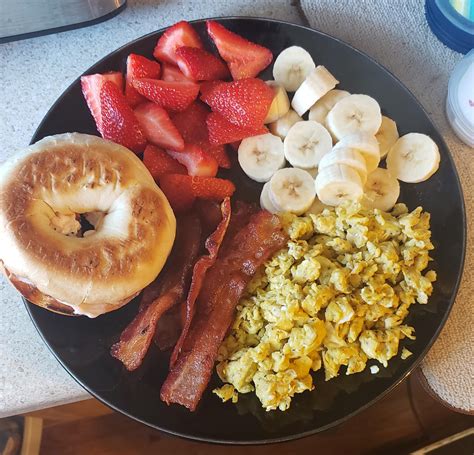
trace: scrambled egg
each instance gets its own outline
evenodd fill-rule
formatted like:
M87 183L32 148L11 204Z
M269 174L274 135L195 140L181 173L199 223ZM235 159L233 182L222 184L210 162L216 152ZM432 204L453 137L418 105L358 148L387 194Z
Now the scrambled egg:
M270 259L250 283L237 308L237 317L219 351L217 371L225 385L214 391L222 400L236 402L240 393L255 392L266 410L287 410L294 395L314 388L311 373L323 368L326 380L337 377L343 365L347 375L363 371L369 359L374 359L386 367L388 361L398 353L400 340L406 337L414 340L414 328L403 324L411 305L415 303L425 304L432 292L432 283L437 279L434 271L423 272L430 260L429 253L433 248L430 238L429 222L430 216L419 207L410 213L404 204L397 204L390 213L363 209L356 203L328 209L317 215L298 216L287 214L282 216L290 238L287 246ZM407 358L411 353L404 347L401 358Z

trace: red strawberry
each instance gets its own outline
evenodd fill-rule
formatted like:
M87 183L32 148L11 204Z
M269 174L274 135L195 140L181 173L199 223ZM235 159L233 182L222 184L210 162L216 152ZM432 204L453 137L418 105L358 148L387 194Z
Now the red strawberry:
M198 101L189 106L186 110L175 114L172 119L177 128L183 137L185 142L197 145L210 155L216 159L219 167L230 168L231 164L230 160L223 146L210 146L206 123L206 119L209 113L208 107Z
M176 59L175 52L178 47L186 46L200 48L204 47L198 35L191 25L185 21L181 21L168 28L159 39L154 50L153 54L156 59L165 62L176 64Z
M203 149L196 145L191 144L187 144L184 150L179 152L168 150L169 155L174 159L185 166L190 176L214 177L217 173L218 169L218 163L212 156L206 153Z
M231 162L229 157L225 149L224 145L219 145L215 146L210 146L209 148L205 149L209 155L211 155L217 162L219 167L229 169L231 166Z
M197 81L206 80L204 81L224 79L228 78L230 74L226 64L221 60L205 50L197 48L184 46L177 49L175 53L178 66L184 75L189 78Z
M235 185L230 181L225 179L209 177L191 177L192 180L191 185L193 194L197 197L211 200L222 201L226 197L230 197L235 191Z
M197 97L199 92L199 85L192 82L176 82L157 80L147 78L143 79L137 79L133 81L133 85L141 95L167 109L177 112L185 110Z
M231 123L218 113L211 113L207 118L206 122L208 130L210 143L213 145L227 144L244 139L244 138L267 133L268 131L264 126L253 130L239 127Z
M180 174L187 174L186 168L163 150L153 145L149 145L146 146L143 157L143 162L155 180L157 180L163 174L169 173Z
M209 96L210 93L212 89L224 82L222 81L205 81L200 83L200 89L201 97L208 96Z
M228 64L231 73L234 80L246 78L255 77L271 63L273 57L271 51L264 47L251 42L240 36L228 30L220 24L214 21L207 21L207 29L208 33L214 42L218 50L220 55Z
M204 101L210 106L213 111L219 113L232 123L243 128L255 129L262 126L274 97L274 90L263 81L259 79L245 79L233 82L224 82L207 91L201 98Z
M165 174L160 179L160 186L174 208L173 203L180 207L186 206L183 201L189 202L187 208L190 208L189 200L193 197L197 197L205 199L220 201L227 197L231 197L235 190L235 185L229 180L211 177L188 176L176 174Z
M139 78L146 78L159 79L161 72L161 68L159 63L148 59L140 55L134 54L130 54L127 59L127 66L126 79L125 94L128 101L131 106L134 107L144 100L143 96L139 94L133 86L132 81Z
M96 74L84 76L81 77L81 86L84 97L94 119L98 130L102 135L102 116L100 106L100 91L103 85L106 81L110 81L116 84L119 89L122 90L123 84L123 75L119 72L110 72L103 74Z
M165 81L187 82L190 81L179 69L177 66L167 63L164 62L162 65L162 72L161 79Z
M175 150L183 150L184 146L184 140L164 109L156 104L151 102L146 102L138 106L135 110L135 114L142 129L148 141L156 145L166 148L171 148Z
M190 209L194 202L195 198L194 194L192 192L192 188L191 181L192 177L178 174L163 174L158 181L161 189L167 198L171 206L175 212L182 212Z
M107 80L102 86L100 93L100 108L102 119L102 136L107 139L122 145L136 152L142 152L146 144L145 136L133 111L127 102L125 97L115 83Z

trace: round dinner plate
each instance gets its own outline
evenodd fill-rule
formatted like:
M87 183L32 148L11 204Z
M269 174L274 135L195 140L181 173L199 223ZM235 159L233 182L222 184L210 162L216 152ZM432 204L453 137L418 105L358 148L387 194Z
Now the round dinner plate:
M407 346L414 354L407 359L393 358L386 369L381 366L378 374L371 374L369 368L358 374L346 376L343 368L339 377L325 383L322 371L315 373L315 390L296 395L289 410L265 412L254 394L241 395L237 404L223 403L211 391L220 381L214 376L196 411L192 412L178 405L167 405L159 399L160 388L168 371L168 358L152 347L141 367L132 373L127 372L109 353L110 347L137 312L136 301L121 309L94 319L61 316L28 303L27 308L33 321L44 340L64 368L91 394L117 411L157 429L180 436L205 441L240 444L266 443L289 440L313 434L338 424L371 405L393 388L418 365L434 341L445 322L455 298L462 272L465 250L466 223L462 194L457 174L449 150L425 111L410 92L389 72L366 55L346 44L323 33L301 26L274 20L254 18L217 18L219 22L233 31L272 50L274 57L287 46L298 45L309 51L316 63L326 66L340 82L338 87L354 93L369 94L380 103L383 113L396 121L401 135L410 132L424 133L432 137L440 148L441 160L439 171L426 182L419 184L401 184L400 200L413 209L420 205L431 214L432 238L435 249L432 253L433 261L430 266L439 275L428 305L412 305L406 322L415 327L416 341L403 340L401 346ZM32 139L33 143L48 135L66 132L98 133L81 92L80 80L76 79L48 112ZM125 69L126 56L134 52L151 58L156 41L164 31L160 30L134 41L115 51L90 68L85 74ZM247 179L235 166L230 175L238 187L237 197L258 199L260 185ZM213 48L206 33L205 20L191 22L205 43ZM272 65L261 74L262 79L272 79Z

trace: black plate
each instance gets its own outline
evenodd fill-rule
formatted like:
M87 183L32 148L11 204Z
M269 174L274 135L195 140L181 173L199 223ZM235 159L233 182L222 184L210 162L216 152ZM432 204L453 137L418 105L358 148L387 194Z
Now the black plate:
M141 368L133 373L125 372L120 363L109 355L109 348L136 312L136 304L132 303L117 311L95 319L64 317L27 303L27 308L35 325L46 343L63 366L87 391L116 410L150 426L173 434L206 441L245 444L284 441L312 434L336 425L375 402L400 382L419 363L435 340L446 319L456 294L462 270L465 248L465 216L460 184L451 156L442 138L424 110L409 91L384 68L357 50L325 34L300 26L273 20L242 18L220 18L225 26L251 40L270 48L275 55L288 46L298 45L308 50L318 64L324 64L340 81L340 87L354 93L368 94L378 100L385 114L397 121L400 133L417 132L429 134L440 147L441 163L439 171L424 184L402 185L401 199L412 209L421 204L431 214L434 249L432 266L439 275L429 305L414 305L407 322L416 328L417 341L404 343L415 354L406 360L394 358L387 369L381 368L379 374L371 375L368 368L361 374L342 376L325 383L321 371L315 375L315 390L297 396L288 412L264 412L253 395L242 396L237 405L223 404L211 391L213 385L218 383L215 378L205 394L197 411L192 413L177 405L168 406L159 400L159 390L167 371L167 361L155 351L150 352ZM52 134L74 131L97 134L94 123L81 94L80 83L77 79L51 108L33 137L32 142ZM135 41L114 52L89 69L85 74L123 69L126 56L132 52L151 57L154 46L162 31L158 31ZM235 175L238 185L257 196L258 185L251 184L240 175ZM204 21L195 21L194 25L204 41L211 46L206 34ZM271 79L271 67L262 76Z

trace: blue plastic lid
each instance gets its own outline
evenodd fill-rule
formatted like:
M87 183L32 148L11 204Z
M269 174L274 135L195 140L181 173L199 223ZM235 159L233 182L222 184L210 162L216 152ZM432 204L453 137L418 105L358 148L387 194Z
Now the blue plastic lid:
M474 0L426 0L425 7L426 19L432 31L440 41L455 51L465 54L474 48Z

